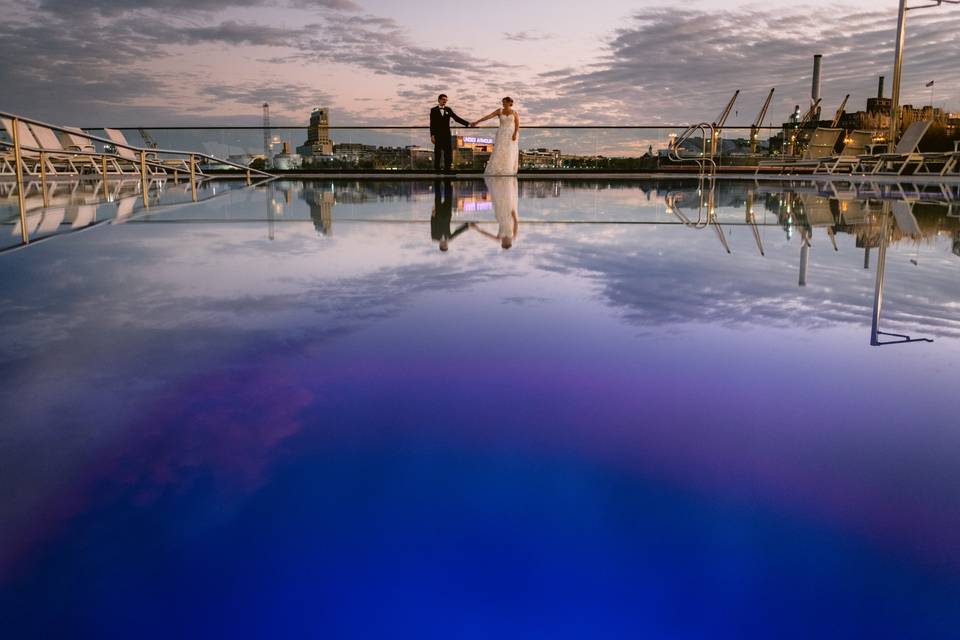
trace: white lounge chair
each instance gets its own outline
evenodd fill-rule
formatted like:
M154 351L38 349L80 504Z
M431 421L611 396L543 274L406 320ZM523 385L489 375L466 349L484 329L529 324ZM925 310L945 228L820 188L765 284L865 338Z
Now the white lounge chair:
M21 165L24 172L31 175L39 175L41 166L41 153L36 150L42 147L35 138L26 123L18 120L16 129L17 133L18 143L21 148ZM46 172L52 174L58 174L58 167L54 164L52 156L44 154L43 165ZM13 120L6 118L0 118L0 122L12 141L14 137L14 131Z
M73 153L64 147L54 130L44 126L36 124L30 124L29 127L40 147L49 152L53 152L56 157L68 162L74 173L80 173L79 167L89 165L94 171L98 170L95 155L87 155L92 152L81 152Z
M827 157L819 160L814 171L815 174L824 173L831 175L844 172L850 173L860 162L861 156L865 155L868 145L873 142L874 132L865 130L854 130L847 135L845 144L839 155Z
M789 170L801 168L816 168L822 159L833 156L836 144L844 130L837 128L818 127L811 135L807 147L802 156L798 158L761 161L757 164L756 174L762 167L781 167L781 173Z
M140 152L145 150L147 171L153 175L164 174L169 170L189 172L189 164L187 160L182 158L161 160L156 152L135 147L128 142L121 130L105 128L106 135L115 144L118 154L125 159L136 163L140 162Z
M118 165L118 169L120 173L131 174L140 174L140 155L127 141L121 131L114 129L104 128L105 136L113 142L116 150L115 155L130 165L132 170L128 172L123 171ZM148 173L152 174L156 173L152 161L148 159L146 163L146 168Z
M911 164L924 162L923 154L919 153L918 148L922 139L931 125L932 121L915 121L905 131L892 152L860 157L859 170L863 173L897 175L902 175Z
M65 142L65 148L70 151L87 152L92 153L96 153L96 148L92 140L86 136L82 129L75 127L63 127L61 134Z

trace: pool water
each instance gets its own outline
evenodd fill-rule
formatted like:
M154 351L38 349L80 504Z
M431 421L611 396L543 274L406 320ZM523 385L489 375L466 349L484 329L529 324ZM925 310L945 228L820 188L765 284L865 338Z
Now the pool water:
M27 224L36 242L19 246L21 220L7 204L0 246L0 378L0 618L9 638L330 637L955 638L960 624L960 438L957 386L960 325L960 197L955 186L718 183L714 188L688 181L369 181L205 183L195 204L182 186L166 185L144 199L66 200L62 212L40 207ZM78 205L95 209L76 224Z

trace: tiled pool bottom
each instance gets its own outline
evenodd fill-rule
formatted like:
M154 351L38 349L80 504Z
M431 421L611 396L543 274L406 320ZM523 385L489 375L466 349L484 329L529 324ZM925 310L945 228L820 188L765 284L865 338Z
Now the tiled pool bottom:
M510 249L504 249L492 196L482 183L442 185L280 183L181 208L163 209L0 255L3 340L0 344L0 479L0 615L7 638L343 637L952 638L960 626L960 444L956 397L960 312L954 218L943 211L912 207L918 240L907 236L910 218L878 215L870 200L824 199L835 225L816 225L819 204L783 215L796 194L756 194L748 184L729 187L716 209L721 229L678 226L663 202L668 189L685 194L689 216L696 185L523 184ZM870 347L878 237L887 228L883 329L935 341ZM475 221L438 251L448 194L452 196L450 234ZM758 228L743 224L751 202Z

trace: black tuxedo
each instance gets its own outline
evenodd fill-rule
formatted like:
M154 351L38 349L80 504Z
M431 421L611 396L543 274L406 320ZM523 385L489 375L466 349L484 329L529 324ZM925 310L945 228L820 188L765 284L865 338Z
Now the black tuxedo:
M450 107L444 107L442 113L439 105L432 108L430 112L430 133L434 140L434 167L438 172L441 168L441 155L443 159L443 169L449 171L452 165L452 137L450 127L450 120L452 119L465 126L470 125L467 121L456 115Z

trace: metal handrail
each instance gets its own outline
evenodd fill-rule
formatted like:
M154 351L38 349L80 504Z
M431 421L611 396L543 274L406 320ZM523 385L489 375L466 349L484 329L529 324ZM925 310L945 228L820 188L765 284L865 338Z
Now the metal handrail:
M711 177L717 173L717 165L713 158L713 148L717 133L717 129L713 123L702 122L697 124L690 125L676 138L672 141L668 149L668 157L672 160L680 163L692 160L699 165L701 178L706 172L706 168L709 163ZM700 131L702 139L702 151L698 157L692 158L682 156L679 152L682 143L690 139L696 131ZM711 145L708 153L707 146L707 129L711 131Z
M145 154L161 154L187 156L194 158L200 158L227 165L251 173L255 173L262 176L272 178L273 174L209 155L201 152L165 149L148 149L127 144L122 144L109 139L91 134L84 130L82 134L84 138L116 147L122 147L141 154L141 163L144 163ZM11 118L14 122L14 132L17 128L15 123L19 120L28 124L33 124L64 133L76 135L76 131L72 131L64 127L6 112L0 111L0 117ZM78 152L48 149L19 145L20 148L43 153L66 155L85 155L90 152ZM101 156L110 154L94 153L92 155ZM7 146L15 146L9 143L1 143ZM158 166L156 162L152 166Z

